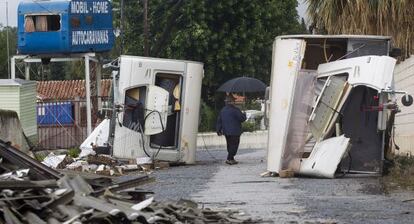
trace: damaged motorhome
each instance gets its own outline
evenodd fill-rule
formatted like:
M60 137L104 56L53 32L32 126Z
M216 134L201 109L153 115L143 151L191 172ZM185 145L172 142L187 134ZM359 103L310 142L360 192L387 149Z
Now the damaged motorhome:
M331 178L335 177L335 173L357 173L378 174L382 173L384 162L392 147L392 133L395 113L399 112L396 102L397 94L402 94L403 104L407 106L412 104L412 97L405 92L394 90L393 72L396 61L392 56L399 50L390 48L390 37L372 36L352 36L340 35L334 36L312 35L277 36L273 46L273 55L272 72L267 114L269 121L269 130L267 164L268 172L277 173L286 170L301 175Z
M204 71L202 63L189 61L152 58L133 56L121 56L116 62L113 81L113 92L114 96L113 115L111 119L105 120L99 125L82 145L83 150L92 144L97 144L93 147L107 146L113 157L124 159L135 159L144 157L173 162L183 162L187 164L195 163L195 155L199 118L202 79Z

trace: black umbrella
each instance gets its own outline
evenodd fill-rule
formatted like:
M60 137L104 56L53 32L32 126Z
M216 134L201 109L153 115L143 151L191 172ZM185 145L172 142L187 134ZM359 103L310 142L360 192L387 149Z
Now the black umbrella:
M230 92L234 93L241 92L263 92L265 91L267 86L261 81L257 79L248 77L239 77L230 80L226 82L219 87L217 91L222 92Z

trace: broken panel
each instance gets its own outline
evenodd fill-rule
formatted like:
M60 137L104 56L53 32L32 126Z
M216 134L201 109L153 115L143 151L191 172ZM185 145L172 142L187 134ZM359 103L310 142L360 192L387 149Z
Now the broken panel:
M295 85L294 99L292 101L292 107L286 142L286 147L283 152L282 161L282 170L288 170L299 171L300 164L300 160L304 151L304 147L306 143L306 138L308 134L308 126L307 124L312 107L313 100L314 96L314 84L316 80L316 75L317 75L315 71L307 71L303 70L299 72Z
M335 172L337 169L338 165L350 146L350 139L342 135L342 136L330 138L321 142L317 142L310 155L308 159L303 159L300 168L300 174L305 175L314 176L328 178L334 178Z

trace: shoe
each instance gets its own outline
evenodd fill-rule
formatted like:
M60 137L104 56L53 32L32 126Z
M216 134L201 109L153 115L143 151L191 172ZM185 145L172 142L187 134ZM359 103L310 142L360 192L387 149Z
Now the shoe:
M235 160L226 160L226 162L225 163L229 165L234 165L239 163Z

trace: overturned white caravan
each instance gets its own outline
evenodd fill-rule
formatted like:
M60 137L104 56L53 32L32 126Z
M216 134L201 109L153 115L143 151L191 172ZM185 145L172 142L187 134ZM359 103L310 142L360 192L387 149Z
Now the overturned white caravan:
M106 120L94 130L81 146L85 152L90 144L97 144L93 147L107 147L110 154L116 158L127 159L135 159L145 157L153 159L190 164L195 163L196 142L197 138L202 79L204 72L202 63L189 61L152 58L133 56L122 56L110 66L116 69L113 73L113 113L112 118Z
M405 92L394 90L393 73L396 60L390 56L398 52L398 49L390 49L390 37L341 35L330 36L320 35L294 35L277 37L273 46L273 55L272 72L267 114L269 125L267 168L270 173L278 173L284 170L291 171L297 174L317 177L334 178L336 173L345 173L350 172L357 173L380 174L383 170L384 160L391 149L392 143L391 139L395 113L397 113L396 94L404 94L402 100L404 105L411 105L412 97Z

